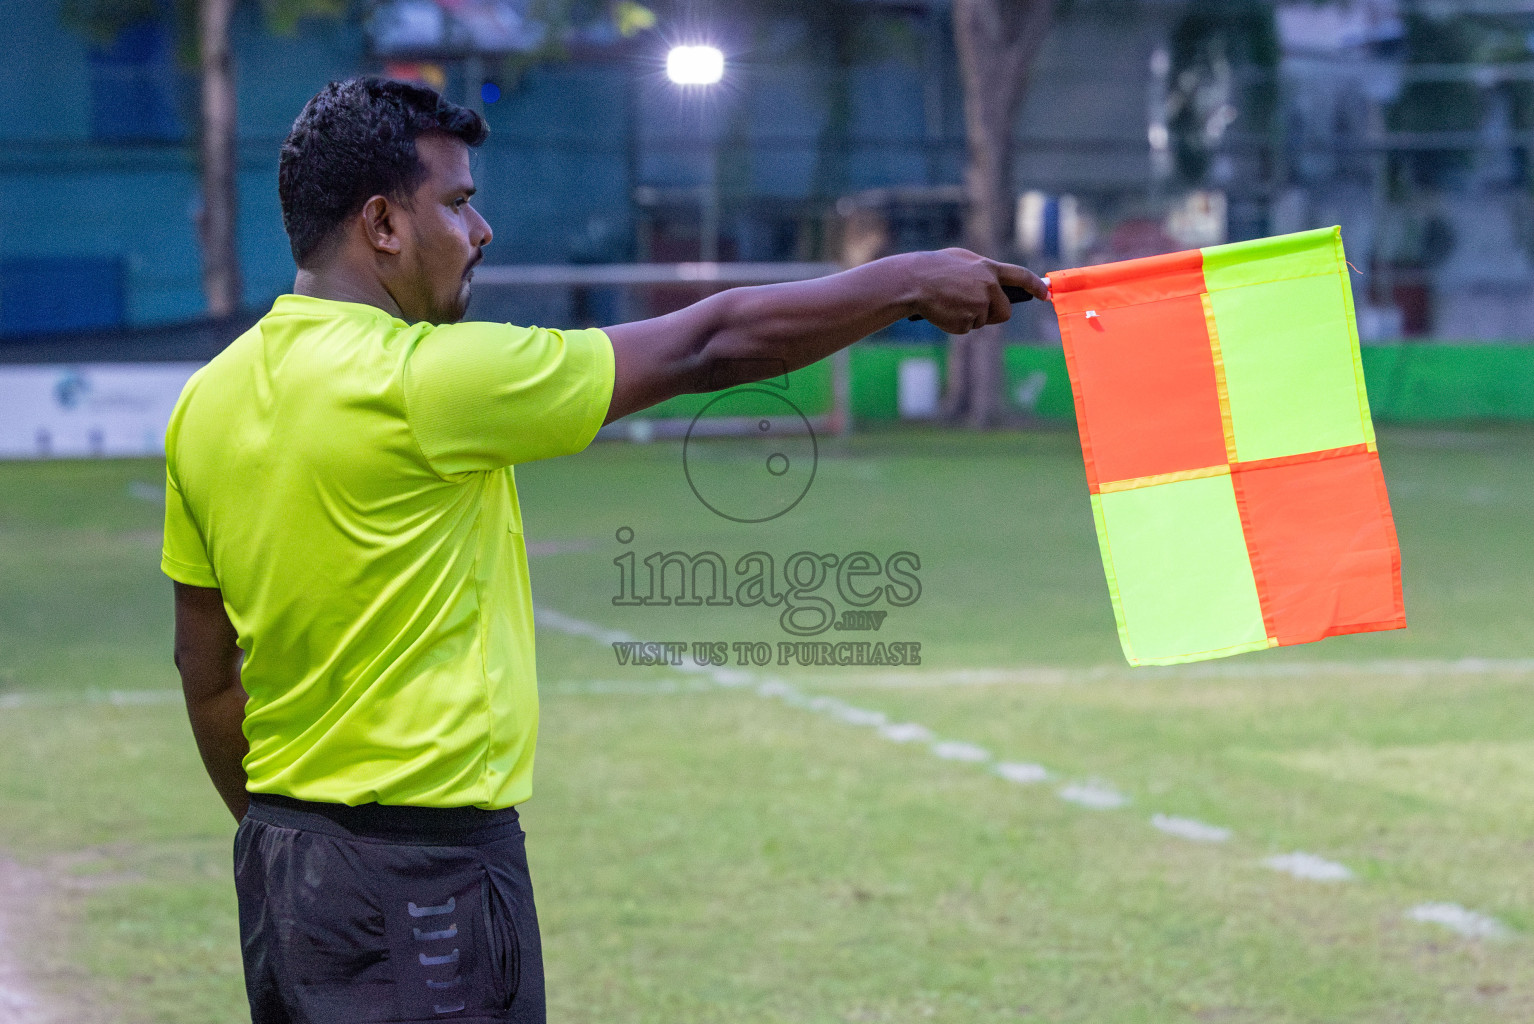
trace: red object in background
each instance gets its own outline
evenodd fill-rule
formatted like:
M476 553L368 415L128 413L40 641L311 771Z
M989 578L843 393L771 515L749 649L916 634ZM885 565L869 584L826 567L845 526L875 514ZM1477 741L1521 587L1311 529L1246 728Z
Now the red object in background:
M699 261L701 241L694 222L657 218L654 226L646 262L666 263ZM646 315L653 318L679 310L729 286L715 284L644 285L640 290ZM720 262L733 262L738 250L733 238L725 236L720 239Z
M1153 218L1129 218L1122 221L1114 228L1102 252L1093 254L1093 263L1122 261L1176 252L1183 247L1166 233L1160 220Z
M391 61L384 66L383 77L396 81L409 82L427 86L439 92L443 91L446 86L445 74L440 65L428 62L402 61Z

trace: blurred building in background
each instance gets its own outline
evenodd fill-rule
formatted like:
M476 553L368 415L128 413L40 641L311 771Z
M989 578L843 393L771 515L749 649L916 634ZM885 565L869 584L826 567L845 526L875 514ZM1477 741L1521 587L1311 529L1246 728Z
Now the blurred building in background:
M1534 247L1529 150L1534 131L1534 4L1519 2L1408 2L1401 0L1356 0L1326 7L1297 4L1278 7L1277 25L1282 42L1283 154L1275 176L1272 209L1276 230L1331 221L1343 224L1351 253L1367 279L1367 303L1360 306L1360 326L1366 339L1422 336L1526 342L1534 331Z
M272 33L252 5L240 8L234 32L239 106L239 239L246 305L258 310L291 285L293 270L276 202L277 147L301 105L328 80L364 72L418 78L485 112L494 134L475 162L480 206L496 231L491 263L691 261L715 244L721 260L805 262L956 242L965 148L957 63L945 0L828 0L822 6L721 1L703 24L699 5L613 4L587 22L550 26L523 0L359 0L344 17L303 19L291 34ZM1534 291L1528 150L1534 135L1534 4L1507 0L1303 0L1279 5L1248 0L1079 0L1061 4L1018 121L1016 248L1041 268L1122 258L1342 222L1367 339L1432 336L1527 341ZM10 29L0 70L0 345L70 330L171 324L203 311L197 242L196 79L180 55L170 17L144 19L99 42L63 24L63 0L0 0ZM474 314L553 322L640 313L605 295L492 296L487 290ZM663 73L666 46L684 38L707 38L727 54L725 79L706 91L676 88Z

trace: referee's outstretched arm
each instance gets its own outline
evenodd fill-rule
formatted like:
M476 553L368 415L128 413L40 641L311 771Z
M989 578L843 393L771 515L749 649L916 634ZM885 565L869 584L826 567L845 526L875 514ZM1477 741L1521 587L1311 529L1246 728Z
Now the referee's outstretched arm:
M615 354L615 382L607 423L680 394L716 390L804 367L907 316L920 315L952 335L1009 320L1012 311L1002 286L1021 287L1038 299L1049 299L1047 284L1028 269L987 259L964 249L894 255L821 279L727 290L662 317L605 328Z

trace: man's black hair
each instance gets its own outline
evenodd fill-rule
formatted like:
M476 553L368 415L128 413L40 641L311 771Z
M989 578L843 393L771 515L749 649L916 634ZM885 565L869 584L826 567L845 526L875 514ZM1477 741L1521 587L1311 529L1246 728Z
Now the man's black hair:
M488 136L488 128L480 114L448 101L429 87L365 76L328 84L304 106L282 146L279 167L279 194L284 224L296 264L303 266L340 223L358 212L371 195L406 200L428 173L417 154L416 139L425 133L444 133L477 148Z

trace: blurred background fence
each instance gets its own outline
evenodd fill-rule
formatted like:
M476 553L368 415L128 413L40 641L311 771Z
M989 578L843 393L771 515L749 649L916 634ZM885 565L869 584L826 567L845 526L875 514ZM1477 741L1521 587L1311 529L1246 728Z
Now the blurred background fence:
M327 80L367 71L423 81L483 111L494 134L475 159L479 206L495 229L471 316L577 327L659 314L718 287L697 282L594 284L497 280L497 270L698 262L843 266L895 251L960 243L967 209L965 108L951 12L945 0L574 4L558 18L526 0L361 0L229 6L235 75L233 307L215 310L206 274L210 217L201 168L198 73L175 5L67 0L0 0L10 29L0 70L0 362L63 365L207 359L291 285L293 271L275 195L277 148L298 108ZM1013 128L1009 254L1045 270L1340 223L1354 269L1358 316L1380 415L1529 416L1522 356L1438 351L1438 346L1526 347L1534 337L1534 3L1517 0L1211 0L1058 0ZM928 324L900 323L852 352L849 413L865 423L900 411L898 381L906 380L907 413L922 416L945 374L943 336ZM1052 316L1032 303L1007 327L1007 401L1017 413L1066 416ZM727 62L718 85L680 89L663 72L667 47L697 37L717 42ZM485 45L448 39L461 29Z

